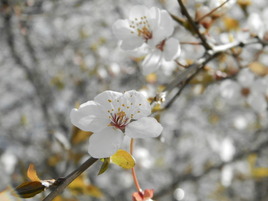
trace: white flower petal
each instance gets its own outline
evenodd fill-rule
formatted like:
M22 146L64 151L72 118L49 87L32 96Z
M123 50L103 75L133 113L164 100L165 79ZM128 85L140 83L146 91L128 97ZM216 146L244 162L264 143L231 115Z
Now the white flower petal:
M222 97L227 99L231 101L241 98L240 97L241 86L236 82L232 80L226 80L224 81L220 84L220 93Z
M117 129L113 129L115 128L109 126L98 132L96 132L90 137L89 142L89 146L88 151L90 155L94 158L104 158L109 157L115 153L120 147L124 136L121 130Z
M248 69L242 69L239 73L237 77L237 79L239 83L242 87L250 87L250 86L254 81L255 77L253 73Z
M140 119L139 119L136 121L134 121L127 125L125 132L126 135L132 138L141 138L156 137L160 135L163 129L163 128L160 123L158 123L156 119L152 117L144 117Z
M122 93L108 90L101 93L94 98L94 101L100 104L104 109L103 113L104 111L106 114L108 110L112 110L113 109L117 106L118 102L117 104L116 100L123 95Z
M174 38L170 38L166 40L163 52L163 57L164 57L166 61L170 61L174 59L180 55L181 50L180 45L178 40Z
M132 90L125 92L123 96L127 101L131 108L130 109L128 112L129 117L132 112L133 115L133 119L138 119L144 117L145 117L151 114L151 108L150 104L142 93L135 90Z
M155 51L151 53L146 56L142 63L142 71L144 75L147 75L153 72L154 72L160 67L162 58L162 53L161 51L157 49L156 51L155 49Z
M133 6L130 10L129 17L131 20L135 20L138 19L138 21L141 17L148 16L148 13L149 11L147 7L143 5L135 5L137 6Z
M113 31L116 37L120 40L122 40L121 47L122 49L127 50L132 50L139 47L143 44L144 40L135 33L132 32L134 31L130 29L128 20L117 20L113 25Z
M248 104L252 107L252 109L259 113L262 113L266 111L267 109L267 102L264 96L258 93L254 93L254 92L250 94L247 99Z
M171 17L170 16L167 11L163 10L161 10L161 11L157 8L152 7L150 11L155 15L154 19L152 19L148 22L150 22L150 26L152 27L153 37L151 41L148 41L148 44L153 47L160 43L162 41L169 37L173 33L174 29L174 24Z
M84 131L91 131L93 132L98 131L102 129L108 125L109 121L109 119L104 116L102 111L100 108L99 104L93 101L89 101L85 103L81 105L80 105L79 109L74 109L72 110L70 115L72 124Z

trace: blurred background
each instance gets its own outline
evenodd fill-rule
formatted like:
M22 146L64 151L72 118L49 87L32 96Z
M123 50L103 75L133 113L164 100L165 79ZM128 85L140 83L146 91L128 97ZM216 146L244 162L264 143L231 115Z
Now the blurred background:
M115 20L127 17L131 6L140 4L162 8L183 19L176 0L149 0L145 1L121 0L2 0L0 4L0 127L0 191L4 191L9 186L16 186L27 180L26 172L30 163L34 164L40 179L55 179L66 175L88 158L87 149L89 134L78 130L72 127L69 116L71 109L79 104L92 99L99 93L108 89L122 92L133 89L140 90L149 98L155 96L155 92L175 79L185 70L183 66L190 65L203 55L204 51L197 38L177 22L173 36L180 40L182 52L176 62L164 63L159 72L143 77L140 68L141 59L121 50L111 28ZM136 171L142 188L155 189L155 199L159 201L268 201L268 116L267 107L268 87L267 46L253 45L242 48L234 48L210 62L185 88L172 104L157 116L164 127L163 135L156 139L136 140L134 155L136 161ZM130 171L112 165L104 174L96 176L102 164L99 160L73 186L65 191L57 200L77 201L90 200L124 201L131 200L131 196L135 189ZM249 28L256 23L262 23L264 28L268 20L267 0L239 0L219 18L213 17L214 22L209 29L201 27L201 31L206 34L209 42L216 44L223 44L237 40L247 40L251 37ZM194 17L198 8L211 5L209 0L189 1L184 0L189 12ZM41 200L49 192L46 192L28 200ZM259 20L249 20L252 13L259 15ZM175 89L169 93L168 101L176 93ZM7 196L6 200L19 200L21 199Z

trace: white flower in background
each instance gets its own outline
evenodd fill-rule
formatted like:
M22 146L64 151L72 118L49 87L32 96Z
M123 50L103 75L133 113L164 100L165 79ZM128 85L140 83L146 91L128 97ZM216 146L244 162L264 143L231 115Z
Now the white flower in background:
M154 7L149 9L146 7L141 5L137 5L130 10L129 19L122 20L118 20L114 23L113 28L113 32L121 42L121 48L125 50L134 50L141 51L145 49L147 55L142 63L144 75L150 73L156 70L160 66L163 59L167 61L171 61L178 56L180 52L180 48L179 41L174 38L170 38L174 30L174 24L170 16L167 11Z
M261 38L263 38L268 31L268 8L264 9L262 13L251 13L248 18L247 23L247 27L249 30L249 32L255 35L257 35Z
M199 23L203 25L205 28L209 28L211 25L213 21L211 16L207 16L206 15L211 11L209 7L207 6L203 6L203 5L201 6L196 9L195 20L198 21L199 21ZM205 15L206 17L204 17ZM201 19L203 20L200 20Z
M181 51L179 42L177 39L173 38L169 38L165 40L164 40L153 48L149 49L149 52L145 58L142 63L142 69L144 74L146 75L151 73L155 71L161 66L163 62L167 61L171 61L178 57Z
M233 7L236 2L236 0L229 0L227 3L226 0L212 0L209 2L209 6L211 10L216 9L214 8L218 8L218 9L214 11L212 15L216 17L217 17L224 14L230 9Z
M221 83L220 87L221 95L232 102L236 100L239 100L244 97L248 105L254 110L259 113L260 113L264 112L267 108L267 101L265 97L266 93L267 93L268 83L267 81L268 77L261 78L255 78L255 75L248 69L242 69L237 77L237 81L230 80L226 80Z
M122 93L111 91L105 91L96 96L93 101L89 101L83 104L77 109L73 109L70 114L72 123L82 130L94 132L94 133L89 140L89 148L88 150L90 155L95 158L104 158L113 155L120 147L125 134L126 135L132 138L140 138L155 137L159 136L163 128L153 117L148 117L151 113L151 108L149 103L141 93L133 90Z

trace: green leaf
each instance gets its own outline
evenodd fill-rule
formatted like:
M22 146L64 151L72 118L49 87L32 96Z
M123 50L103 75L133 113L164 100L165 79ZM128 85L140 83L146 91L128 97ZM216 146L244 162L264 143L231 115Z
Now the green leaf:
M126 169L130 169L134 167L135 165L135 161L131 154L124 150L119 149L115 154L111 156L111 159L112 163L113 163L121 167Z
M105 159L101 159L101 160L103 163L98 173L98 175L102 174L108 169L110 162L110 158L103 158Z

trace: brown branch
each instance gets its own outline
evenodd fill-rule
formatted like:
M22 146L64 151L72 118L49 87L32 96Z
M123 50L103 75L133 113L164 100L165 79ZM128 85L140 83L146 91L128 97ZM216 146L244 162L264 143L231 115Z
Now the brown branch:
M227 51L233 48L237 47L241 47L248 46L254 44L260 44L264 46L268 45L264 42L258 39L254 38L245 42L237 41L230 43L222 45L215 46L210 50L203 56L197 60L194 64L191 65L174 80L167 85L165 89L166 92L168 92L177 87L186 80L198 71L198 69L203 68L205 64L206 64L214 58L221 54L222 53Z
M52 201L57 195L61 194L66 187L74 180L80 175L87 169L97 161L98 159L90 157L87 161L86 161L78 168L71 173L67 176L66 177L57 179L53 185L50 187L53 189L51 193L45 198L44 197L43 201Z
M196 24L188 12L188 11L184 5L182 1L183 0L178 0L178 2L181 8L183 16L184 15L185 15L193 29L196 33L202 42L203 45L206 50L210 50L211 48L209 44L207 42L205 38L200 32Z
M267 46L268 44L264 41L261 40L257 38L255 38L245 42L237 41L230 43L222 45L220 45L212 47L212 50L209 50L204 56L200 58L193 64L186 68L186 70L181 73L177 78L169 83L166 87L164 91L168 93L172 90L177 87L179 88L180 87L179 91L172 97L163 109L168 109L173 103L177 97L178 97L185 86L206 64L219 55L233 48L237 47L241 47L248 46L254 44L260 44L263 46Z

